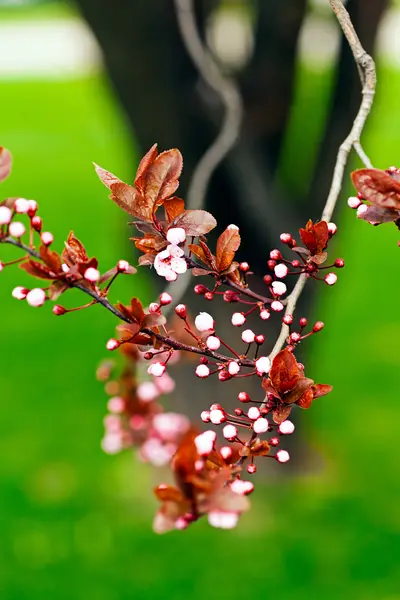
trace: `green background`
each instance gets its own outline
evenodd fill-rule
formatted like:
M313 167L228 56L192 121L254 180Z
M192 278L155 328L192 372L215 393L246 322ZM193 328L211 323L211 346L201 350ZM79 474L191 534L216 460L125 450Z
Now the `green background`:
M164 476L137 461L129 452L111 458L99 448L106 397L93 372L105 354L104 343L113 334L114 319L99 308L55 319L48 307L33 309L11 298L11 288L29 281L21 271L9 268L0 274L1 321L0 402L0 598L7 600L37 599L72 600L122 600L134 598L241 598L394 600L400 598L399 555L400 501L398 458L400 337L398 232L392 227L373 228L356 220L353 212L346 208L345 195L334 220L341 226L332 252L347 261L335 288L322 287L312 317L326 321L326 330L308 343L307 368L317 380L334 384L334 393L316 402L303 420L308 447L307 460L297 473L262 481L253 497L253 509L233 532L214 531L201 521L186 532L157 537L150 527L156 505L150 490ZM55 233L57 249L72 228L105 268L131 256L125 217L110 201L93 172L92 160L129 180L138 159L127 137L122 115L104 79L95 76L67 81L0 81L1 107L1 144L12 151L15 163L12 176L2 187L2 196L13 195L37 199L46 229ZM400 113L400 73L380 64L377 102L366 133L365 146L376 166L384 168L399 161ZM309 119L309 104L325 97L329 84L329 74L319 75L302 68L299 77L295 116L292 123L293 144L286 157L286 166L304 175L312 161L312 147L307 150L301 128ZM146 273L118 283L114 298L127 299L131 293L151 298ZM12 249L2 248L1 259L16 256ZM70 306L80 303L80 294L70 293ZM321 106L313 122L324 116Z

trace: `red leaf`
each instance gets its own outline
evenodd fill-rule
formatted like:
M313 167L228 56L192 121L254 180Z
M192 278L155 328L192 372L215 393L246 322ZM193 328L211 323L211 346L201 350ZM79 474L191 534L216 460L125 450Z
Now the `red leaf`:
M306 225L304 229L300 229L299 232L302 240L305 245L310 251L312 255L315 255L321 253L327 245L329 238L329 232L327 224L324 220L314 225L310 219Z
M209 259L206 254L206 253L202 247L198 245L193 244L189 244L188 247L191 252L195 257L208 266L212 267L212 263L211 265Z
M110 197L121 208L128 213L142 220L150 222L152 221L153 207L151 203L150 203L137 192L134 187L122 182L111 184L110 190L111 188L112 193Z
M179 216L175 218L171 224L175 227L182 227L188 236L197 236L204 235L216 227L216 220L211 214L203 210L184 210Z
M398 220L400 216L399 211L394 209L381 207L372 205L364 205L367 209L357 215L358 218L366 221L373 225L376 225L388 222L393 222Z
M400 210L400 183L387 173L379 169L360 169L355 171L351 174L352 180L355 187L362 197L376 206L384 208L390 208Z
M313 386L314 399L324 396L331 392L333 388L331 385L327 384L317 384Z
M240 245L241 239L237 229L232 228L232 229L227 228L218 238L216 248L216 264L218 272L222 272L228 269L234 260L235 254Z
M280 424L288 418L290 414L292 409L290 405L280 404L274 409L273 414L273 420L276 424Z
M269 375L272 382L276 390L281 394L285 393L294 388L299 379L299 371L296 359L293 354L286 349L280 351L273 360Z
M84 246L75 236L73 232L71 231L65 244L65 248L62 254L64 261L70 266L77 264L83 263L87 263L89 259Z
M314 398L314 396L312 388L310 387L305 391L297 402L297 405L304 409L308 409L311 405Z
M155 143L145 155L141 160L138 167L135 178L135 186L137 186L137 182L148 168L155 160L158 154L157 143Z
M62 261L60 256L55 251L51 251L47 246L41 245L39 249L40 256L47 266L55 273L59 273L62 271L61 267Z
M50 280L54 279L56 275L47 267L41 263L33 260L29 260L21 264L20 267L22 269L32 276L43 279Z
M7 178L10 173L11 169L12 163L11 155L9 151L2 147L0 147L0 182Z
M95 163L93 163L95 168L95 170L100 180L104 185L110 189L111 189L111 185L117 183L122 183L122 180L121 180L110 172L104 169Z
M312 379L305 377L299 377L299 378L294 388L284 395L281 399L287 404L291 404L297 402L304 392L310 388L315 383Z
M157 205L162 204L164 200L173 194L179 186L179 177L181 173L183 165L182 155L178 149L171 149L160 154L151 162L150 156L144 159L146 164L139 166L140 172L140 176L135 179L135 185L138 191L145 199L154 210ZM148 155L153 151L151 149Z
M184 201L180 198L175 196L163 202L163 204L168 222L169 223L184 211Z
M49 299L53 301L57 300L60 295L69 288L68 287L68 286L65 282L61 281L55 281L53 282L52 282L48 289L48 295Z

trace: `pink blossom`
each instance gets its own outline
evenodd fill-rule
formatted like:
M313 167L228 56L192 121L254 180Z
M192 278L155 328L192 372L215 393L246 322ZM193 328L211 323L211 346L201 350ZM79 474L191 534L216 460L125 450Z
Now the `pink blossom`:
M178 274L182 274L186 272L187 268L186 260L183 258L184 252L179 246L170 244L166 249L158 253L156 257L155 256L154 266L157 273L168 281L176 281Z
M107 404L107 408L110 412L115 413L121 413L124 411L125 407L125 399L119 396L115 396L111 398L110 398Z
M335 273L331 272L326 275L324 279L325 283L329 285L334 285L337 281L337 276Z
M100 278L100 272L96 269L92 267L90 267L85 271L84 276L84 278L88 281L92 283L93 283L97 282Z
M17 198L14 203L14 209L16 213L22 214L26 214L28 211L30 207L29 201L23 198Z
M288 268L284 263L280 263L274 267L274 272L276 277L280 278L284 278L287 276L288 272Z
M177 245L186 241L186 233L184 229L179 227L175 227L177 228L173 228L169 229L166 236L168 241L170 244Z
M277 281L275 281L271 284L272 290L274 295L279 296L283 295L287 292L287 287L285 283Z
M155 377L161 377L164 373L166 369L166 367L165 363L161 362L154 362L148 367L147 372L149 374L154 376Z
M281 242L286 243L284 244L290 243L292 239L292 235L289 233L282 233L280 236L280 238Z
M230 361L228 364L228 371L231 376L234 376L238 374L240 370L240 365L235 361Z
M160 394L168 394L173 392L175 388L175 382L173 378L167 373L169 372L165 372L161 377L159 377L155 380L155 384ZM169 361L169 364L171 364L171 361Z
M163 441L169 441L176 442L187 432L190 426L190 421L186 416L178 413L168 412L170 413L160 413L155 415L153 419L153 426L156 431Z
M202 378L206 378L209 376L210 372L210 370L208 366L203 364L201 364L196 367L196 371L195 372L197 377Z
M224 426L223 431L223 435L227 440L232 441L236 438L238 432L236 427L233 425L227 424L229 425Z
M284 450L279 450L276 455L276 459L281 463L285 463L289 461L290 460L290 456L288 452Z
M107 342L106 344L106 348L111 351L115 350L120 346L120 342L114 338L110 338Z
M54 237L52 233L50 232L43 232L40 237L42 242L45 246L48 246L52 244L54 240Z
M231 447L227 446L224 446L220 448L220 453L223 459L225 460L229 460L231 457L233 452Z
M332 236L336 233L338 228L336 224L332 222L329 222L328 225L328 230L331 236Z
M201 412L200 417L202 421L206 423L210 422L210 411L205 410Z
M253 343L255 339L255 335L253 331L251 329L247 329L242 332L242 338L243 342L248 343Z
M206 344L209 349L213 351L218 350L221 344L221 342L219 338L215 336L209 336L206 341Z
M264 357L262 356L255 362L255 366L258 373L263 374L268 373L270 369L271 365L270 359L268 357Z
M208 521L210 525L217 528L226 529L230 529L234 528L237 524L238 520L238 513L234 512L230 512L220 511L214 510L216 511L211 511L208 515Z
M289 420L284 420L279 426L278 431L279 433L284 435L288 435L293 433L295 429L295 425Z
M228 225L227 229L230 230L234 230L239 231L239 227L233 224L229 224L231 225Z
M101 442L101 446L104 452L108 454L115 454L121 451L124 446L123 441L123 437L121 433L113 432L108 432L103 438Z
M255 421L260 417L260 412L258 408L253 406L254 407L250 407L247 413L248 418Z
M176 445L172 444L164 444L160 439L152 437L146 440L140 449L140 456L144 461L149 462L155 466L163 466L169 463L176 449Z
M119 260L117 264L117 269L119 273L127 272L130 268L130 264L125 260Z
M254 422L253 427L255 433L259 434L267 432L269 427L268 420L264 418L260 417Z
M268 320L270 317L270 313L268 309L264 309L260 311L260 318L263 320Z
M43 305L46 299L46 295L43 289L39 288L35 288L31 290L30 290L26 296L26 300L29 305L33 307L39 307Z
M9 224L12 218L12 213L11 209L6 206L0 206L0 225L5 225Z
M246 318L243 313L242 313L237 312L232 315L231 322L234 326L241 326L246 322Z
M203 433L198 435L194 440L198 454L202 456L206 456L212 452L216 438L216 434L213 430L208 430Z
M353 209L357 209L362 203L358 197L356 196L352 197L349 197L347 201L348 206Z
M20 238L25 233L26 229L24 224L20 222L16 221L10 223L9 227L9 231L10 235L16 238Z
M140 401L145 402L151 402L155 400L160 394L160 393L157 387L152 381L146 381L139 384L136 391L137 396Z
M29 291L29 290L21 286L16 286L12 291L12 296L16 299L20 300L24 300L26 297Z
M211 330L213 330L214 326L214 321L213 317L209 314L205 312L201 312L196 316L195 321L195 325L198 330L198 331L203 332Z
M212 409L214 410L210 410L210 420L213 424L218 425L226 421L226 416L224 412L220 409Z
M164 306L170 304L172 301L172 297L169 293L165 292L163 292L160 296L159 300L161 305Z
M283 311L284 307L284 306L280 301L276 300L271 303L271 310L273 310L275 312L279 312Z
M231 490L236 493L240 495L246 495L251 493L254 489L254 485L252 482L244 480L239 479L235 479L230 485Z

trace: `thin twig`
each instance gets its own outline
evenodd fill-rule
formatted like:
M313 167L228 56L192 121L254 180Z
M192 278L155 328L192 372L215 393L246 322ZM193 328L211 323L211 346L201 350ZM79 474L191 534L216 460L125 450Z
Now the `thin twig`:
M229 357L206 348L202 348L182 343L171 338L155 332L149 328L144 328L140 331L164 343L168 347L176 350L185 351L200 355L206 356L212 358L225 364L234 359L234 357ZM110 303L107 298L99 294L94 290L78 282L71 281L67 284L72 288L76 288L93 298L95 302L100 304L120 320L130 324L131 322L126 316ZM0 242L10 244L23 250L31 256L41 261L41 256L36 250L11 237L4 237ZM240 365L254 369L254 360L242 357L237 361Z
M362 87L362 99L357 116L354 121L350 132L339 148L337 156L330 191L320 220L330 221L341 191L346 166L352 148L354 148L366 167L371 168L372 164L362 148L360 138L373 104L376 85L376 73L374 61L365 51L359 39L352 23L350 17L341 0L329 0L335 14L352 51L355 62L359 70ZM292 292L287 300L287 307L285 313L292 315L303 290L308 277L303 273L299 278ZM270 355L271 361L282 348L289 334L289 327L283 323L280 334Z
M201 39L196 22L193 0L174 0L176 13L181 36L187 51L202 77L213 90L217 93L224 105L225 111L220 131L210 147L206 151L198 163L191 179L187 195L187 209L201 209L204 205L208 187L213 173L234 145L239 135L242 118L242 101L238 88L233 80L223 75L217 64ZM191 278L189 273L180 277L177 283L169 284L165 291L174 295L174 301L179 302L189 287Z

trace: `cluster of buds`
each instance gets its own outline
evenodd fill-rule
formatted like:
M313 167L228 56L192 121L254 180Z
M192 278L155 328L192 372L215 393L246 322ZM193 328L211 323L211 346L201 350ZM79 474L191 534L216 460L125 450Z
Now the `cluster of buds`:
M0 269L16 263L30 275L46 281L46 287L14 287L13 296L37 308L49 300L55 301L70 288L77 288L90 297L88 304L72 309L55 303L53 313L58 316L100 303L118 319L117 334L105 343L109 351L120 350L125 365L119 370L108 361L99 368L97 374L109 396L102 449L111 455L125 449L137 449L140 459L156 466L170 465L177 486L162 484L154 491L161 504L153 525L157 532L186 528L204 515L214 527L232 528L249 505L248 497L255 485L246 478L255 473L259 459L268 457L281 464L290 460L288 451L281 447L282 439L294 432L293 408L308 409L314 400L333 390L329 384L317 384L305 374L305 366L296 360L297 346L324 328L320 320L309 326L307 318L295 316L294 286L288 284L298 277L322 281L331 287L337 280L335 270L344 267L344 259L338 258L328 263L328 243L337 230L335 223L309 221L299 232L301 244L289 233L280 234L280 243L295 256L285 257L285 250L273 249L265 260L266 272L263 276L266 291L262 295L251 288L252 266L237 259L241 241L239 228L232 223L218 236L214 250L208 245L206 236L216 225L215 217L203 210L187 210L182 199L175 196L182 167L181 153L175 149L159 153L155 144L140 162L133 185L128 185L111 173L96 165L97 175L111 193L112 200L133 217L139 235L132 240L140 253L138 265L154 266L155 273L171 283L188 270L196 277L208 277L211 284L197 283L193 291L207 302L221 300L232 307L228 318L238 337L233 347L226 342L224 331L207 309L191 316L189 307L165 292L145 310L138 298L133 297L128 304L110 302L108 296L111 285L120 274L133 274L136 270L123 259L102 275L96 258L89 258L84 245L71 232L60 255L53 250L53 234L44 230L36 201L21 198L7 199L0 204L0 242L22 249L24 256L9 263L0 263ZM174 383L168 369L184 351L198 358L193 369L193 378L198 381L212 377L223 383L240 379L242 391L237 395L237 405L231 410L210 399L205 406L199 406L200 422L207 426L203 433L183 415L163 410L161 397L174 391ZM367 169L352 173L359 196L349 199L349 205L370 222L400 221L400 173L393 168L385 171ZM282 331L274 345L267 346L270 318L279 319ZM12 161L7 152L0 148L0 181L8 175ZM259 395L247 393L245 384L251 376L259 383ZM250 329L247 319L252 313L259 316L258 325ZM167 311L174 315L175 324L167 322ZM218 445L217 430L224 444Z

